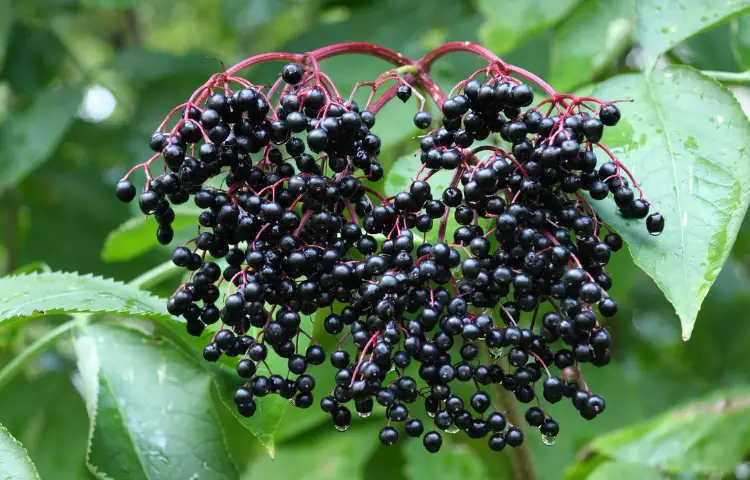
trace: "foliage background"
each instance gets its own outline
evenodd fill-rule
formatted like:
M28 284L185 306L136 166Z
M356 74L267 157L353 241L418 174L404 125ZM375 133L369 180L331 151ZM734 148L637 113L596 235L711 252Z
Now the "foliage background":
M148 0L0 0L0 272L10 273L25 265L71 272L94 273L126 282L167 259L168 250L157 248L136 255L138 236L102 250L110 233L138 213L116 202L112 186L130 166L148 157L147 139L168 111L221 66L264 51L305 51L339 41L366 41L383 44L414 58L449 40L479 41L507 60L539 74L560 90L590 89L590 83L650 66L656 54L666 51L658 64L683 63L704 71L731 72L717 75L747 108L750 61L750 16L744 1L672 0L621 0L430 0L226 0L221 2ZM691 341L681 341L679 318L651 279L622 251L610 267L622 313L609 326L617 343L611 367L591 373L587 381L608 400L608 412L589 424L568 407L555 409L563 430L554 447L545 447L537 436L529 435L538 470L544 479L579 478L731 478L748 473L743 462L750 453L750 356L746 353L750 334L750 227L741 229L730 256L702 308ZM509 478L508 454L490 454L483 442L450 441L439 455L428 456L415 441L388 450L377 442L378 418L356 422L346 435L336 432L322 415L288 410L275 436L276 461L220 404L214 389L194 384L188 373L193 361L169 351L148 350L154 363L131 361L142 342L96 326L85 337L100 344L99 369L112 375L110 387L140 410L110 428L164 434L170 447L188 455L202 448L205 434L218 443L202 453L215 454L236 465L221 472L206 470L198 478L393 478ZM93 346L66 336L23 366L21 374L0 385L0 423L25 446L42 479L93 479L85 460L90 429L85 400L87 379L77 368ZM210 415L199 401L183 414L196 417L182 433L169 426L176 418L158 411L145 380L129 398L122 380L126 367L147 370L160 361L177 366L190 389L163 392L166 396L201 393L217 406ZM0 327L0 365L4 365L65 318L49 316L25 325ZM372 79L386 67L377 59L349 57L327 61L324 67L346 92L355 81ZM377 123L393 159L413 148L413 141L396 118L399 110L387 109ZM481 65L468 56L456 55L438 65L435 73L442 85L452 85ZM150 478L179 478L170 473L178 458L155 452ZM89 463L103 467L103 459L125 448L115 439L103 446L94 442ZM638 28L638 15L644 11L666 19L661 31ZM166 295L178 280L170 278L150 286L156 294ZM141 219L135 221L150 239L156 226ZM119 479L150 477L141 471L111 475ZM273 70L255 70L256 79L271 78ZM712 112L704 111L688 121L703 123ZM727 145L738 152L750 145L747 137L743 145ZM677 407L700 398L699 406Z

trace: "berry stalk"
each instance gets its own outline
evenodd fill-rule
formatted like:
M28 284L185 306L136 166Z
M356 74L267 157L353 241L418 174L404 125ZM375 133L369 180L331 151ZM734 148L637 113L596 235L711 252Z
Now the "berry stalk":
M454 41L415 61L387 48L365 43L343 43L303 54L271 53L255 56L214 75L166 117L148 143L155 155L134 167L116 187L117 198L128 203L138 192L128 177L137 169L145 169L147 181L137 198L142 212L156 218L158 242L169 245L174 237L175 206L192 200L200 210L197 235L173 251L172 262L190 272L189 278L168 301L167 311L185 319L188 334L208 339L203 355L208 362L235 356L241 384L233 397L240 415L253 417L258 399L275 393L300 408L310 408L315 401L313 367L329 360L336 369L336 388L318 401L339 432L349 428L353 410L367 418L378 403L385 408L388 423L379 434L383 445L397 443L401 421L405 435L421 438L427 452L440 451L443 432L463 431L469 438L484 438L493 452L511 447L517 478L536 479L521 424L523 419L551 445L560 426L541 406L541 398L553 404L568 398L583 418L590 421L605 411L605 401L590 390L579 370L585 362L601 368L611 362L611 337L598 319L617 315L617 303L607 294L613 283L606 269L611 254L623 248L622 239L612 232L603 237L594 202L612 196L624 217L645 219L649 233L660 234L665 224L627 168L601 142L603 130L618 123L621 112L610 102L558 93L536 75L503 62L486 48ZM376 117L382 107L395 99L416 104L412 123L423 132L411 182L393 196L382 195L385 172ZM374 79L363 79L346 97L318 62L344 53L373 55L395 65ZM489 63L454 86L446 97L428 73L436 60L453 51L473 52ZM338 340L338 349L328 353L303 329L302 320L317 312L325 312L322 328ZM241 70L267 61L287 61L278 77L259 85L241 76ZM440 170L453 171L449 186L437 192L433 178ZM409 414L410 405L419 400L433 419L425 422ZM267 359L271 354L287 360L287 371L270 372ZM427 92L439 107L440 119L434 121L419 90ZM537 84L551 97L534 105L534 90L521 79ZM461 398L455 381L477 387L468 399ZM495 407L487 390L497 389L503 411ZM612 159L599 166L594 145ZM363 87L371 89L361 106L354 98ZM555 310L537 318L541 304L549 303ZM531 405L520 419L517 402ZM406 374L411 363L418 365L415 377ZM485 345L492 359L480 358ZM152 177L154 163L164 173ZM451 215L458 226L448 230Z

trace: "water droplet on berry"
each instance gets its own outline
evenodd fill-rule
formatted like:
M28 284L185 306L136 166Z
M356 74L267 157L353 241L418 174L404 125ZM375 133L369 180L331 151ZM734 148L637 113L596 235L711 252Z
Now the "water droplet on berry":
M434 418L436 414L435 412L427 412L427 414L430 418Z
M349 427L349 425L341 426L336 425L335 427L337 431L341 432L345 432Z
M369 417L370 417L372 412L357 412L359 417L365 419Z
M543 443L547 446L553 446L555 442L556 438L555 436L551 436L542 434L542 439Z
M454 424L453 424L445 430L446 433L453 434L457 433L461 430Z

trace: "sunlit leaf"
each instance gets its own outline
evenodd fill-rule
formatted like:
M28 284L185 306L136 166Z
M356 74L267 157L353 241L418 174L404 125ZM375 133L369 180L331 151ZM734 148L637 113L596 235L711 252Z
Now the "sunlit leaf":
M12 322L47 314L85 312L120 313L172 321L172 317L166 310L166 302L136 288L113 280L95 276L61 272L35 273L0 278L0 322Z
M500 3L494 0L478 0L477 5L484 18L480 33L483 44L498 54L506 53L543 30L552 26L570 14L579 3L579 0L560 0L553 2L529 2L522 0L516 0Z
M750 391L746 388L717 392L707 398L673 410L658 418L637 424L598 438L589 446L592 450L620 461L643 465L675 473L684 472L715 474L733 471L736 465L741 462L747 450L747 440L750 435Z
M228 453L210 397L211 375L183 355L169 343L156 342L140 333L120 327L98 324L83 326L74 342L82 379L82 390L92 424L87 461L92 472L112 478L145 479L199 478L236 479L236 469Z
M634 26L632 0L619 0L615 2L609 2L605 0L586 0L554 31L548 82L560 91L567 91L593 78L612 63L615 58L626 50L632 41Z
M9 432L4 427L0 425L0 467L2 467L2 474L4 478L15 480L32 480L39 479L38 474L21 443L11 436Z
M0 126L0 143L4 146L0 155L0 191L16 185L50 157L65 133L74 117L82 96L80 88L69 86L67 87L53 87L36 95L31 104L25 108L16 112ZM43 133L38 130L40 125L44 125Z
M750 153L747 142L750 137L750 124L733 95L711 79L688 67L672 67L650 74L621 75L604 82L595 90L595 96L606 99L631 98L634 103L621 103L622 121L605 135L603 142L611 147L640 183L648 198L665 217L667 226L659 237L648 235L643 221L626 221L617 212L613 201L595 202L596 209L624 236L635 262L653 278L674 306L680 317L684 339L689 338L700 306L728 256L750 201ZM598 152L601 163L607 159L603 152Z
M730 16L738 14L750 6L750 0L732 0L717 2L713 0L642 0L636 2L636 24L639 41L647 55L647 64L651 64L660 55L674 46L681 41L709 28L721 22Z

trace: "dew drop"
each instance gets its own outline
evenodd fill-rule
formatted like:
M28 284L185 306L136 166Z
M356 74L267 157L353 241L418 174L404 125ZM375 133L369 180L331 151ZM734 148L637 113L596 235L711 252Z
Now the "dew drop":
M556 438L555 436L546 435L542 434L542 439L543 443L547 446L550 446L554 445Z
M365 419L369 417L370 417L372 412L357 412L358 416L361 418Z
M340 426L336 425L335 427L337 431L341 432L345 432L349 427L349 425L344 426Z
M453 424L445 430L446 433L453 434L457 433L461 430L454 424Z
M431 412L427 412L427 414L430 418L434 418L436 414L437 413Z

